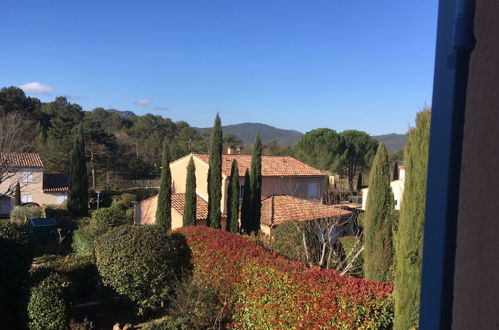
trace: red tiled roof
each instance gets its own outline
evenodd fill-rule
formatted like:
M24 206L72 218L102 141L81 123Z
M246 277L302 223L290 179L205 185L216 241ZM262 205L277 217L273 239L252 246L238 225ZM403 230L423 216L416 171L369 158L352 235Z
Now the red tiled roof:
M69 183L69 175L65 174L43 174L43 183L42 190L45 192L66 192L68 191Z
M37 153L0 153L0 163L10 167L27 168L34 168L43 167L43 163L39 154Z
M271 226L275 226L287 221L305 221L324 218L343 216L350 216L353 212L342 209L332 205L325 205L318 202L311 201L287 195L279 195L277 196L271 196L262 200L261 219L261 223Z
M208 203L197 195L196 212L196 219L200 220L204 220L207 219L208 211ZM172 194L172 206L175 210L181 214L183 214L184 210L185 198L185 194L181 193L176 193L178 194Z
M302 162L292 157L272 156L262 156L262 176L272 177L273 176L325 176L325 173ZM246 170L250 171L251 161L251 155L222 155L222 173L229 177L233 160L236 159L238 163L239 172L239 176L244 176ZM206 154L194 154L194 156L207 163L208 163L210 157Z

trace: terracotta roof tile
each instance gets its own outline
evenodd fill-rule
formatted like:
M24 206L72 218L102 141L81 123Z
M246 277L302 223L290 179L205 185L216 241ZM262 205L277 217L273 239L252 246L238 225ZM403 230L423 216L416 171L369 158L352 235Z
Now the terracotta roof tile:
M200 220L204 220L207 218L208 212L208 203L197 195L196 214L196 219ZM185 194L181 193L176 193L178 194L172 194L172 206L175 210L181 214L183 214L184 210L185 198Z
M43 183L42 190L45 192L66 192L68 191L69 183L69 175L67 174L43 174Z
M325 173L302 162L292 157L272 156L262 156L262 176L321 176L325 176ZM238 160L239 176L244 176L246 170L250 171L251 161L251 155L222 155L222 173L227 176L230 176L231 167L234 159ZM210 157L206 154L194 154L194 156L207 163L208 163Z
M10 167L29 168L34 168L43 167L43 163L39 154L37 153L0 153L0 163L5 164Z
M348 216L352 215L352 211L345 210L333 205L325 205L318 202L311 201L287 195L280 195L276 196L271 196L266 198L262 201L261 222L266 225L275 226L287 221L293 220L296 221L305 221L323 218L342 216Z

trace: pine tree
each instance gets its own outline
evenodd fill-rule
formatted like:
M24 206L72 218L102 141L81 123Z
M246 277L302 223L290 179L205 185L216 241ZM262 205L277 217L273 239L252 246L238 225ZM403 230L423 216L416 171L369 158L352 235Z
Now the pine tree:
M22 204L21 199L21 195L20 184L18 181L15 188L14 199L14 205L16 206L20 206Z
M73 149L71 155L70 170L69 189L67 205L69 210L76 216L88 216L88 178L85 154L85 149L83 131L82 125L79 125L75 135Z
M252 214L251 196L250 181L250 176L248 170L246 170L245 174L243 192L243 197L241 209L241 232L247 234L251 233L251 223L253 215Z
M261 207L261 195L262 177L261 173L262 161L262 145L261 140L259 134L257 134L253 148L251 162L250 186L251 192L251 203L252 213L250 229L253 232L258 232L260 229Z
M362 187L362 182L363 182L362 178L362 174L360 173L359 173L356 186L357 194L359 195L361 193Z
M391 277L390 270L393 263L392 251L393 247L392 225L394 202L393 196L390 185L390 171L387 151L383 142L378 147L373 163L370 175L370 182L366 208L363 218L365 247L364 256L364 273L366 278L376 281L388 281Z
M195 167L194 162L191 156L187 169L186 187L184 208L183 217L183 226L197 226L196 213L196 201L197 197L196 192L196 182Z
M425 109L416 116L416 127L410 130L404 152L405 176L404 191L395 243L395 288L394 292L395 306L394 329L400 329L418 328L419 320L419 308L422 262L425 202L426 194L426 183L428 163L429 135L430 131L431 109Z
M229 179L227 197L227 217L226 230L233 233L238 233L239 221L238 217L239 215L239 173L237 160L232 161L231 175Z
M399 180L399 175L398 162L395 162L393 172L393 178L394 182L395 180Z
M222 187L222 130L220 116L217 114L211 134L209 158L208 185L208 213L207 226L219 229L221 228L221 209Z
M171 206L172 186L170 166L170 162L169 147L166 140L163 145L163 151L162 156L160 186L158 194L158 201L156 215L156 224L168 230L172 230L171 223Z

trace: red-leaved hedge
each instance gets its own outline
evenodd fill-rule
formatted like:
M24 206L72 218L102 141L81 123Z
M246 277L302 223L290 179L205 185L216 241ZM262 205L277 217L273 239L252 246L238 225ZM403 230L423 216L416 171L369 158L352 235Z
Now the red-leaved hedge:
M198 284L210 286L216 289L222 298L230 304L233 319L231 326L237 328L273 328L295 328L318 329L325 328L380 329L391 328L393 316L392 284L379 283L340 274L334 271L307 267L302 263L290 260L267 251L259 245L240 236L211 228L199 226L182 228L178 231L185 235L192 250L194 269L194 278Z

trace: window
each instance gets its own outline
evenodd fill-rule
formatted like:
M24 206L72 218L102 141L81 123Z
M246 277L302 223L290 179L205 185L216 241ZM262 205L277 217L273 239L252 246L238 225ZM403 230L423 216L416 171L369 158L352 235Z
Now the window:
M33 182L33 177L32 172L22 172L21 179L22 177L22 182L25 183Z
M310 182L308 186L308 194L309 198L314 198L318 197L318 183L314 182Z
M21 198L21 202L23 203L27 203L32 202L32 195L22 195Z

